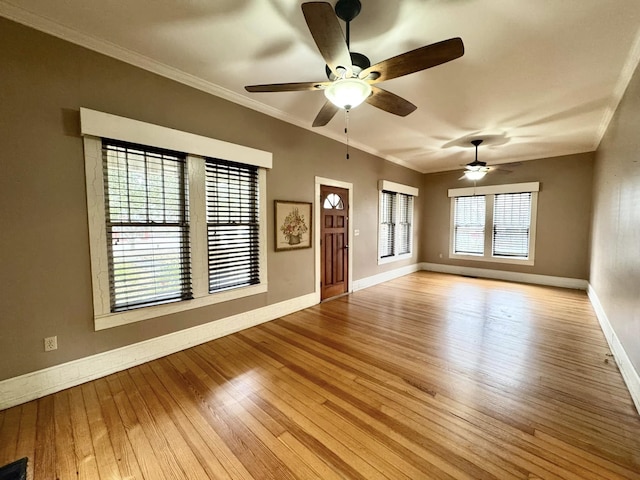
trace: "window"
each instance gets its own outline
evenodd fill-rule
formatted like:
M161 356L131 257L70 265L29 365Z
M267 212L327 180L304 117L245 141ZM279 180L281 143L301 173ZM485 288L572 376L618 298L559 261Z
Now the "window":
M418 195L418 189L413 187L403 185L383 180L379 182L380 195L379 200L379 224L378 263L380 264L411 257L412 252L413 224L413 209L414 197Z
M533 265L535 250L535 226L537 211L537 196L540 183L531 183L455 189L448 190L451 201L451 237L450 258L464 258L464 259Z
M185 178L185 156L164 151L113 141L103 141L103 152L106 226L109 266L111 311L115 312L139 307L192 298L189 265L189 238Z
M344 204L342 198L337 194L333 193L329 193L325 199L323 206L324 209L329 209L344 210Z
M243 286L259 284L259 226L258 203L258 171L256 167L228 162L206 159L207 228L208 252L209 292L213 292Z
M504 194L495 195L494 202L493 229L493 256L520 258L528 258L531 215L531 192Z
M398 246L397 250L399 255L411 254L412 238L413 201L413 196L400 193L396 194L398 205L397 209L398 219L398 224L396 229Z
M472 197L455 197L454 235L454 252L457 254L484 255L485 210L485 196L474 196Z
M84 141L95 329L99 330L181 311L266 292L266 168L270 168L272 161L270 153L82 108L81 124Z

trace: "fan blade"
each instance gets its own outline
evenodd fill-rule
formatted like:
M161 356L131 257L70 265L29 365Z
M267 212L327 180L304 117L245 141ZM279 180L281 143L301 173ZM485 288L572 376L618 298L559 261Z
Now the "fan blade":
M312 126L314 127L325 126L335 115L339 109L339 108L331 102L327 100L323 106L314 120Z
M462 40L457 37L416 49L378 63L364 70L359 74L359 78L364 79L368 76L373 73L372 78L368 79L369 83L376 83L413 73L445 63L460 57L464 54L464 46ZM374 74L378 74L377 78Z
M323 82L309 82L289 83L269 84L245 86L245 89L249 92L275 92L298 91L321 90L332 83L328 81Z
M410 102L388 91L382 89L378 87L372 86L372 94L366 100L366 102L373 106L393 114L404 117L416 110L416 106Z
M347 78L352 77L352 65L350 53L342 30L333 8L328 2L308 2L302 4L302 10L307 24L311 34L323 58L328 66L335 75L341 77L344 73ZM346 69L346 73L339 70L339 67Z

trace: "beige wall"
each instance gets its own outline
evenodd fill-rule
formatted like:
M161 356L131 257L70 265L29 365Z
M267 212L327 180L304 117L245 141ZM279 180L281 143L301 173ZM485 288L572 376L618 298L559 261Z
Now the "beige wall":
M594 182L594 201L590 282L602 305L611 324L636 371L640 373L640 69L634 75L596 154Z
M314 176L319 176L354 183L354 213L351 226L361 231L352 248L355 280L417 262L417 258L378 267L376 260L378 203L377 180L384 179L419 187L423 175L354 149L349 160L345 160L345 145L267 116L0 18L0 169L0 380L115 348L313 292L314 288L314 249L275 253L273 243L273 199L314 202ZM93 329L83 154L78 111L81 106L273 152L274 166L267 176L268 204L268 293L98 332ZM43 337L58 335L58 351L43 353ZM422 216L417 204L416 219Z
M458 180L461 175L461 171L425 175L421 196L423 216L422 221L420 257L422 262L546 275L580 279L588 279L588 255L593 164L593 153L582 154L529 161L513 166L505 166L511 173L494 172L487 175L478 185L490 185L527 182L540 182L540 191L538 197L538 207L535 264L531 266L524 266L490 262L449 259L450 199L447 194L448 189L472 186L467 180Z

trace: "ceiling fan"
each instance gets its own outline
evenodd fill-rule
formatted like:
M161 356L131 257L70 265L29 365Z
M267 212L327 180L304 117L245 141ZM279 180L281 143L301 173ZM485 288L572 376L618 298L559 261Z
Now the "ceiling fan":
M464 174L459 180L464 178L475 181L483 178L490 169L490 167L488 167L486 162L482 162L478 160L478 147L484 141L481 139L475 139L470 142L475 146L475 160L472 162L466 165Z
M364 101L380 109L399 116L405 116L413 112L417 107L405 99L377 86L381 82L427 69L451 61L464 55L464 46L460 37L453 38L419 48L388 59L373 65L365 55L349 51L350 31L350 22L360 13L361 5L360 0L338 0L334 8L328 2L305 2L301 7L310 32L325 62L328 81L251 85L244 88L249 92L273 92L319 90L324 91L327 100L313 122L314 127L326 125L335 115L340 108L348 110L354 108ZM339 22L338 17L346 22L346 40Z

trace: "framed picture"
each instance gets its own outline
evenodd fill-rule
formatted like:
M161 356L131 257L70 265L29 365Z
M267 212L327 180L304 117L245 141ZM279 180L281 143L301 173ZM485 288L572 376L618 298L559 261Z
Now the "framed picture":
M312 204L307 202L300 202L275 200L275 250L278 251L310 248L312 235Z

